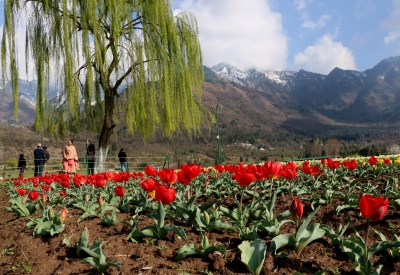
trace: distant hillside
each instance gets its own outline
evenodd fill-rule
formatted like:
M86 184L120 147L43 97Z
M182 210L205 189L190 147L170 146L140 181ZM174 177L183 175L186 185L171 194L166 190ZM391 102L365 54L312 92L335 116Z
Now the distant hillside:
M11 92L0 90L0 124L6 123L11 124L18 123L14 121L13 98ZM35 120L35 106L30 104L29 102L22 98L20 98L18 108L19 106L18 117L19 118L18 125L32 125Z

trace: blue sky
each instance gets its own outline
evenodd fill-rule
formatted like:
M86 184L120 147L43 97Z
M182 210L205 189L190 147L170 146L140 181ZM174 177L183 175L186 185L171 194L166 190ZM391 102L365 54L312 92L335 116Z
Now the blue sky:
M371 68L382 60L391 56L400 55L400 0L171 0L175 14L184 11L190 11L197 17L203 54L204 65L211 67L221 62L225 62L243 69L254 68L265 70L292 70L297 71L301 69L318 73L327 74L336 67L361 71ZM24 79L24 51L25 29L18 30L17 43L20 47L19 54L19 64L22 69L20 76ZM4 0L0 0L0 25L3 25L3 7Z
M187 11L193 12L198 21L205 66L212 66L224 61L243 69L254 68L265 70L296 70L302 69L318 73L327 74L336 67L362 71L371 68L382 60L391 56L400 55L400 0L242 0L173 0L174 12Z

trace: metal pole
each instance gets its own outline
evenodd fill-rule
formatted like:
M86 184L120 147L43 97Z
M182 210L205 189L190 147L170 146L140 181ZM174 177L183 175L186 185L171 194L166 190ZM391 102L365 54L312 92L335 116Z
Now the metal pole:
M220 152L220 136L219 132L218 115L218 111L221 107L221 106L217 104L215 107L212 106L213 109L214 107L216 111L216 121L217 137L217 153L216 164L220 164L221 163Z

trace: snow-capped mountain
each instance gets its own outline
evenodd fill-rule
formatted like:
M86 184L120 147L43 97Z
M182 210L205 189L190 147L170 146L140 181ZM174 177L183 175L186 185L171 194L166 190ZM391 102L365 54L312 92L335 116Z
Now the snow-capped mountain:
M263 92L268 91L285 95L297 104L319 112L335 120L358 121L370 121L395 120L400 108L400 56L395 56L383 60L371 69L362 72L353 70L345 70L335 67L329 74L325 75L301 70L297 72L291 71L262 71L254 69L243 70L225 63L221 63L211 68L218 76L237 85Z

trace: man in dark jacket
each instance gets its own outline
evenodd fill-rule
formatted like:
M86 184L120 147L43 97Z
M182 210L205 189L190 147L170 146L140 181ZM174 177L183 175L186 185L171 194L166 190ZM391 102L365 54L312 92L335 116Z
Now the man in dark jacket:
M45 162L46 158L45 156L45 152L42 148L40 142L39 144L38 142L37 147L34 151L34 166L35 164L34 172L34 176L42 176L43 170L43 166Z
M128 172L128 170L127 155L123 148L121 148L118 154L119 162L120 160L121 170L123 172Z

